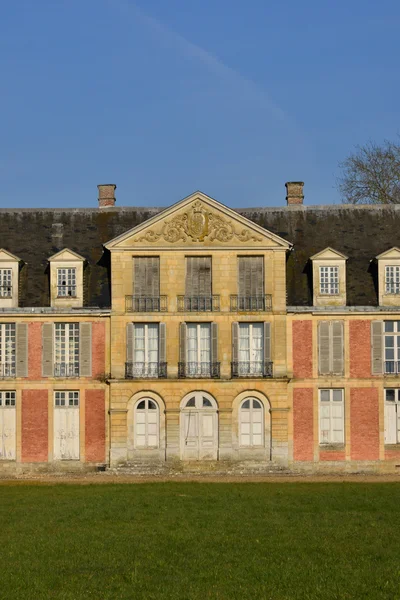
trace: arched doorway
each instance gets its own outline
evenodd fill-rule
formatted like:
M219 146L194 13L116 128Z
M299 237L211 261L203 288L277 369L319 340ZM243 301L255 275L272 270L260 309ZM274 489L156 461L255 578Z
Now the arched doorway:
M218 456L218 423L217 404L214 398L205 392L193 392L185 397L181 403L181 456L183 460L216 460Z

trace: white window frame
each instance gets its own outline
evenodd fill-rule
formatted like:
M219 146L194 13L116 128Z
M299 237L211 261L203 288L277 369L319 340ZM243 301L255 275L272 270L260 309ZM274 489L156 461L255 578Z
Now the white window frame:
M73 390L74 391L68 390L56 390L54 393L54 406L57 408L75 408L79 407L80 401L80 395L79 391Z
M3 453L4 449L4 441L13 437L15 439L12 447L8 449L8 455L2 454L0 456L0 460L16 460L16 391L1 390L0 393L0 426L1 448Z
M16 323L0 323L0 377L16 377Z
M55 376L70 377L79 376L80 364L80 324L76 322L56 322L53 329L54 343L54 352Z
M264 447L265 433L264 410L263 403L258 398L248 397L241 402L239 408L239 446L242 448L260 448ZM254 433L254 426L258 424L254 422L254 411L260 411L261 415L261 433ZM249 435L250 440L250 444L242 444L242 435ZM254 439L255 435L261 435L261 444L254 444ZM243 425L249 423L249 434L242 432ZM243 421L243 415L245 411L249 413L249 421L247 422ZM244 408L245 402L249 402L249 408ZM254 405L255 402L259 404L261 408L255 408Z
M336 296L340 294L339 270L339 266L331 265L325 265L319 267L319 273L320 295L326 296L330 295L334 295Z
M262 375L264 371L264 322L246 322L244 323L239 323L238 340L238 371L239 375ZM241 341L248 338L249 342L249 347L245 349L241 348ZM248 360L242 360L241 353L248 351ZM254 336L253 333L255 328L261 331L261 336ZM255 342L256 339L261 339L261 347L257 349ZM256 352L260 354L260 360L252 360ZM243 334L246 328L248 328L248 335ZM248 364L248 369L246 368L245 364ZM258 364L260 368L256 368Z
M159 325L158 323L133 323L133 363L135 370L135 376L158 376L159 368L160 336ZM157 353L156 360L150 360L150 353L155 351L150 348L150 339L157 339ZM143 352L144 356L144 361L137 361L137 355L139 352ZM139 331L139 327L143 327L144 331L144 336L142 337L137 336L137 332ZM137 340L143 339L143 348L137 348ZM157 332L157 335L153 338L148 334L151 330ZM138 365L142 365L141 369Z
M400 388L384 388L384 408L385 416L384 420L385 424L385 429L384 433L385 437L385 445L389 445L400 444ZM389 407L394 408L393 415L395 422L391 424L390 430L391 429L395 430L394 440L387 440L390 434L388 430L388 422L390 418L390 414ZM388 400L388 395L393 394L395 400Z
M0 298L12 298L13 289L12 285L13 277L13 270L10 268L0 268Z
M68 297L77 298L76 267L61 267L57 269L57 297Z
M191 322L186 324L186 371L188 376L203 375L211 371L212 354L212 350L211 346L212 342L211 335L211 323L207 322L199 323L193 323ZM189 346L193 340L196 340L196 347L192 350ZM191 360L193 351L196 355L196 360ZM190 334L191 331L195 331L196 335L192 337ZM208 360L202 360L204 355L208 356ZM203 336L202 334L207 331L209 335ZM203 339L205 342L205 347L202 347Z
M319 443L321 446L326 445L332 445L343 446L345 443L345 413L344 390L340 388L324 388L319 390ZM342 425L341 429L336 429L334 421L340 417L336 417L333 414L335 406L341 406L342 412L341 421ZM329 419L329 429L323 428L323 420ZM341 440L337 440L334 432L341 431ZM340 393L341 397L340 400L333 398ZM322 397L328 395L329 393L329 400L322 399ZM327 408L328 416L323 413L323 409ZM328 432L327 439L323 434L324 430Z
M400 321L390 320L385 320L383 323L383 356L384 374L396 374L400 372ZM393 346L387 345L388 339L393 337ZM389 331L392 326L393 330Z
M400 266L396 265L385 265L385 294L396 295L400 295Z
M158 449L160 445L160 411L158 403L152 398L143 397L136 404L134 412L134 447L139 450ZM137 429L139 425L144 425L145 434L138 434ZM149 423L149 415L156 415L156 423ZM150 435L156 437L156 444L149 444L149 439ZM145 437L145 444L138 444L138 437ZM155 433L149 433L149 427L155 424ZM156 409L150 409L149 407L149 403L155 404ZM144 419L143 423L139 423L138 415ZM139 408L144 401L145 403L145 408Z

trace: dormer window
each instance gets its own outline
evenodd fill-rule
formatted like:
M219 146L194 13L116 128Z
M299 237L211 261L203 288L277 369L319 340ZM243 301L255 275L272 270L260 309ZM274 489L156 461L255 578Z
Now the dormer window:
M18 290L19 282L19 271L21 259L4 249L0 249L0 308L5 308L18 307L19 289Z
M347 256L332 248L328 247L309 258L312 262L313 284L313 306L346 306L346 264Z
M339 295L339 266L320 266L320 293L323 295Z
M61 268L57 269L57 273L58 287L57 293L58 297L65 297L67 296L72 297L76 297L76 268L75 267L71 268Z
M8 269L0 268L0 298L12 298L12 269Z
M400 248L394 247L380 254L376 258L378 269L378 283L379 305L382 306L399 306L400 302Z
M400 266L385 266L385 294L400 294Z

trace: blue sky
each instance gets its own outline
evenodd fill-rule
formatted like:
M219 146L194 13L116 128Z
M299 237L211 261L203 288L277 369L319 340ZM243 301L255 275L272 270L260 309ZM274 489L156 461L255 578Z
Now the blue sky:
M371 140L395 139L400 130L400 82L398 62L400 55L400 2L392 0L302 0L271 1L261 0L97 0L0 0L0 62L1 82L0 105L0 149L1 207L54 207L97 206L97 183L117 183L117 205L168 206L198 189L232 207L285 205L285 181L304 180L307 205L341 202L336 187L338 164L358 144Z

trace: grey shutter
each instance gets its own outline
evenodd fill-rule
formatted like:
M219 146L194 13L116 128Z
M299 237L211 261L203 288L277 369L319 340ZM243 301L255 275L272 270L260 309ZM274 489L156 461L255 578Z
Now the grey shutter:
M43 377L52 377L54 373L53 350L53 323L44 323L42 326L42 373Z
M186 350L187 330L186 323L181 323L180 326L180 337L179 356L179 360L181 363L185 363L187 359L186 354Z
M134 343L134 327L133 323L128 323L126 327L126 359L127 363L133 363L134 351L133 345Z
M233 321L232 326L232 362L237 363L239 360L239 323Z
M264 325L264 361L267 362L271 362L271 325L269 322L265 322Z
M25 323L16 323L16 377L28 377L28 325Z
M161 363L165 363L167 362L166 357L166 324L164 323L160 323L159 326L159 362Z
M80 323L79 355L79 375L83 377L91 377L92 373L92 323Z
M252 256L248 257L238 257L239 265L239 276L238 278L239 296L244 296L251 297L262 296L264 293L264 279L263 268L264 260L262 256Z
M190 297L197 296L211 296L212 281L211 280L211 257L186 257L186 271L185 294Z
M218 362L218 324L216 323L211 323L211 343L212 341L211 350L211 361L215 363L216 362Z
M329 374L331 370L330 365L331 361L330 358L331 354L330 350L331 346L330 339L330 325L329 321L320 321L318 325L318 349L319 365L318 363L319 374Z
M134 257L134 271L133 275L134 279L133 284L133 295L141 297L159 297L159 281L160 277L159 270L159 257Z
M371 331L372 353L372 374L377 375L382 374L383 370L383 321L371 321Z
M344 325L343 321L331 321L332 357L332 370L333 374L338 375L344 375Z

